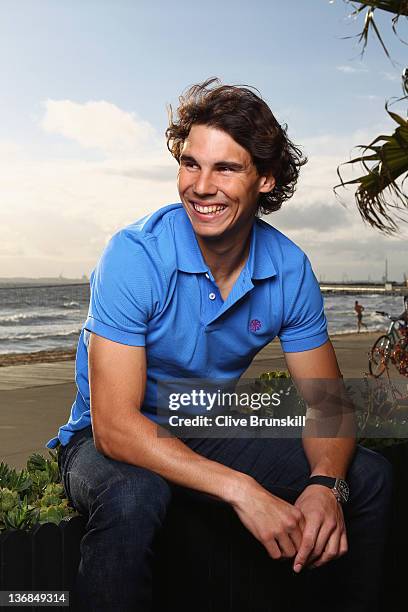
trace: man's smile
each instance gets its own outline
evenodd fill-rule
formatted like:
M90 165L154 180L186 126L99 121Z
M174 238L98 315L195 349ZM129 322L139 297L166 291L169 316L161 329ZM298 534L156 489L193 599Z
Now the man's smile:
M207 220L213 219L217 217L221 217L227 208L227 206L223 204L217 203L210 204L206 203L204 204L194 200L189 200L189 203L192 210L197 218L201 219L205 218Z

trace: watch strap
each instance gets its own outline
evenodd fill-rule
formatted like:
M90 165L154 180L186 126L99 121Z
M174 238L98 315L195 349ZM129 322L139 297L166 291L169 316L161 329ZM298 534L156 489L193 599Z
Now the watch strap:
M308 484L318 484L332 488L334 488L335 484L336 484L337 478L325 476L315 475L316 476L311 476L308 481Z
M307 485L317 484L325 486L331 489L337 500L342 503L347 503L349 495L349 490L348 485L343 479L339 478L320 475L310 476Z

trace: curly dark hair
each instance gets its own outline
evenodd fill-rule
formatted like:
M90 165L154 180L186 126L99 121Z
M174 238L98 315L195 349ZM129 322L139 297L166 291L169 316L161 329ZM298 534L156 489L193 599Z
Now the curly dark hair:
M280 125L269 107L263 99L246 86L222 85L218 78L213 77L200 84L192 85L179 99L179 105L174 119L172 106L168 105L169 125L166 131L167 147L175 159L179 162L183 145L193 124L210 126L224 131L249 152L259 175L263 176L272 172L276 182L272 191L259 194L257 215L268 214L279 209L284 201L290 198L294 193L300 169L307 161L300 149L291 142L287 135L287 125Z

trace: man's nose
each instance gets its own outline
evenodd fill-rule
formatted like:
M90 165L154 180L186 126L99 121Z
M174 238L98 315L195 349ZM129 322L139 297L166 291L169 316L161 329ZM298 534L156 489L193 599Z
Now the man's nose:
M197 176L195 182L193 186L193 190L196 195L203 197L206 195L212 195L216 194L218 189L213 180L212 173L209 171L201 170Z

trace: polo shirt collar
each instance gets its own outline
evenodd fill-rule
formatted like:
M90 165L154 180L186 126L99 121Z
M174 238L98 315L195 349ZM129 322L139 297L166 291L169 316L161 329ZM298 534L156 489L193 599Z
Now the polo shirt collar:
M249 274L252 279L265 279L276 275L276 271L270 251L266 240L267 234L262 227L262 221L255 219L252 229L251 237L250 250L247 262L247 267Z
M177 257L177 266L180 271L191 273L204 273L208 271L208 267L205 262L199 246L197 240L194 230L188 216L183 207L182 207L178 216L177 214L177 223L175 229L175 242Z
M199 246L196 236L189 218L183 207L178 218L178 222L176 226L176 238L177 266L180 271L191 273L205 273L209 271ZM251 232L250 250L246 266L250 278L257 279L263 279L276 275L276 270L272 259L271 254L265 241L265 232L262 231L261 222L255 219Z

